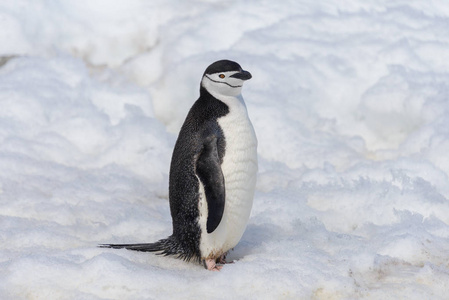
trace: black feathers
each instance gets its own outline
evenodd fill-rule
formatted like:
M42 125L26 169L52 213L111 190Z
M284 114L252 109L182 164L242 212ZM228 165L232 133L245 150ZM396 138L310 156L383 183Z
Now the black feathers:
M173 239L171 235L169 238L160 240L154 243L128 244L102 244L98 246L102 248L125 249L144 252L159 252L158 255L165 255L163 256L172 255L178 258L188 261L194 259L200 262L200 258L194 255L194 252L187 249L183 249L179 243L177 243L175 239Z
M217 122L218 118L225 115L230 111L227 105L211 96L205 89L201 88L201 95L191 108L181 129L174 149L170 168L169 189L170 206L173 223L173 237L180 243L184 244L183 249L194 249L196 255L200 255L199 245L201 234L201 229L198 223L199 213L198 201L200 196L199 191L199 177L204 187L211 221L208 220L207 232L211 232L219 225L224 208L225 185L220 166L225 152L226 142L221 129ZM218 190L214 185L216 181L220 184Z
M221 72L236 71L240 71L242 70L241 66L237 63L229 60L222 60L215 62L208 67L205 71L203 76L206 74L212 74Z

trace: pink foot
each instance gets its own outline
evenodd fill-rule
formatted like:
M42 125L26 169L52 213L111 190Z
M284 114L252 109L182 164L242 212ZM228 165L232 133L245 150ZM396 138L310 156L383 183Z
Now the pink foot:
M220 266L216 265L215 259L207 259L204 261L204 265L207 270L214 271L218 271L222 269L222 266Z

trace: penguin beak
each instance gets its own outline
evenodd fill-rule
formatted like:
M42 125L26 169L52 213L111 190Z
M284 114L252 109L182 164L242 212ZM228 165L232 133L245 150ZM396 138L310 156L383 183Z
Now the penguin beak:
M250 72L243 70L238 73L236 73L230 76L230 77L239 79L244 80L248 80L252 78L252 76Z

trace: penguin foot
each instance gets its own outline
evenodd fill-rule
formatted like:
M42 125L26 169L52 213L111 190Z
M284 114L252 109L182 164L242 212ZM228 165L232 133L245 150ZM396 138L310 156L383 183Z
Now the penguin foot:
M216 261L216 263L221 264L225 264L227 263L226 260L227 253L225 253L221 255Z
M222 266L217 265L215 259L207 259L203 261L204 266L207 270L214 271L220 271L222 268Z

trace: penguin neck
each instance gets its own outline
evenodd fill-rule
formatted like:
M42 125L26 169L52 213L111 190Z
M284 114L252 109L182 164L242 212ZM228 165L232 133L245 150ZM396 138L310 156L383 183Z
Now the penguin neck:
M200 97L212 97L217 100L227 105L230 110L232 111L236 109L238 110L242 110L246 111L246 106L242 96L240 92L237 96L223 95L209 90L202 85L200 87Z

